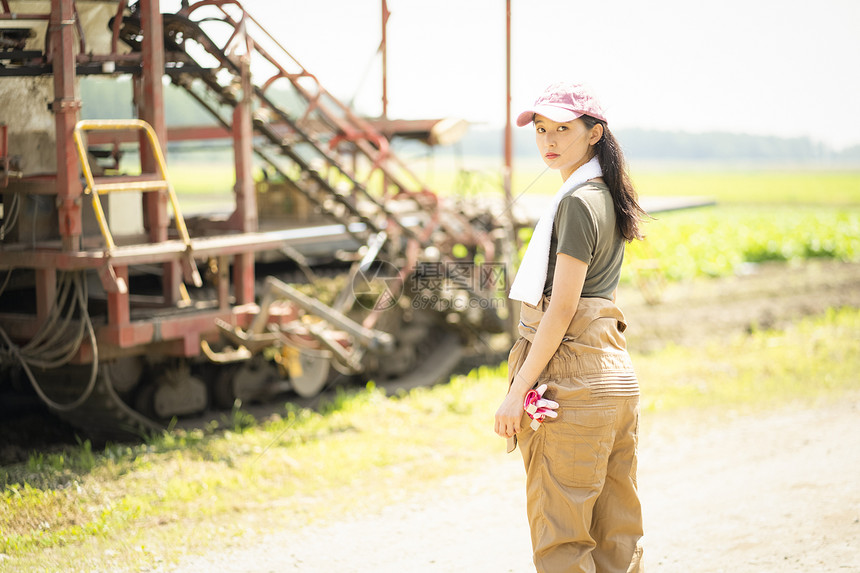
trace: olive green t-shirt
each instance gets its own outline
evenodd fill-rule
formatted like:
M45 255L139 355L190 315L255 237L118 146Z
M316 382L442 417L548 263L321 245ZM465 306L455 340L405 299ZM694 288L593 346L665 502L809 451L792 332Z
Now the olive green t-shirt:
M604 183L588 182L573 189L561 199L555 216L551 241L547 277L544 289L544 294L551 295L557 253L563 253L586 263L588 267L581 296L611 299L619 281L624 252L624 241L617 227L613 201L608 187Z

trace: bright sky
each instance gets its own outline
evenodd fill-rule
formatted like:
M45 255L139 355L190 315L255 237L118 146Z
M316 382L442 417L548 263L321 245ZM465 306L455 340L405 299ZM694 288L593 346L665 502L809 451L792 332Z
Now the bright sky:
M590 83L604 101L611 127L699 131L725 131L786 136L807 136L837 148L860 143L860 0L730 0L708 1L682 0L512 0L512 83L513 115L531 103L547 84L563 79ZM480 123L503 125L505 117L505 0L388 0L388 72L389 118L457 117ZM381 37L381 0L246 0L242 2L329 91L347 101L352 97L363 112L376 115L381 112L381 59L375 54Z

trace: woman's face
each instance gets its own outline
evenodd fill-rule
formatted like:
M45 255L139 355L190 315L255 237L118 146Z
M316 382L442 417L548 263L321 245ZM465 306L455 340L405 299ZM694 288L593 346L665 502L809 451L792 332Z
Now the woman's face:
M536 131L536 143L543 159L548 167L559 170L565 180L579 167L587 162L593 155L591 147L598 142L602 134L602 127L598 124L589 130L581 118L568 122L558 123L536 113L534 120L534 124Z

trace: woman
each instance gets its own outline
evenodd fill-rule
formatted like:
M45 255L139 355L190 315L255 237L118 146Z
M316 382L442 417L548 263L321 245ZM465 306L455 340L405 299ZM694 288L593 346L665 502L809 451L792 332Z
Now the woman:
M509 439L509 451L519 443L527 474L527 505L536 569L541 572L641 572L642 517L635 478L639 419L639 388L623 335L627 323L614 301L626 242L641 238L639 224L643 213L629 178L620 147L608 128L602 108L590 90L579 84L561 83L549 86L532 108L518 115L518 127L534 123L537 146L547 166L560 171L564 182L551 207L539 220L511 290L510 298L522 301L518 338L509 357L509 391L495 415L495 432Z

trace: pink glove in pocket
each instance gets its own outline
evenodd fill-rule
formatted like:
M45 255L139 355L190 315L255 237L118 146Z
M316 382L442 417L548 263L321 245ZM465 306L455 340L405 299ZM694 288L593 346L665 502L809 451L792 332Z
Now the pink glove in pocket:
M524 401L524 410L532 420L530 425L533 430L537 430L546 417L554 418L558 415L555 410L559 407L557 402L548 399L544 399L543 395L547 388L547 384L543 384L536 389L530 390L526 395Z

